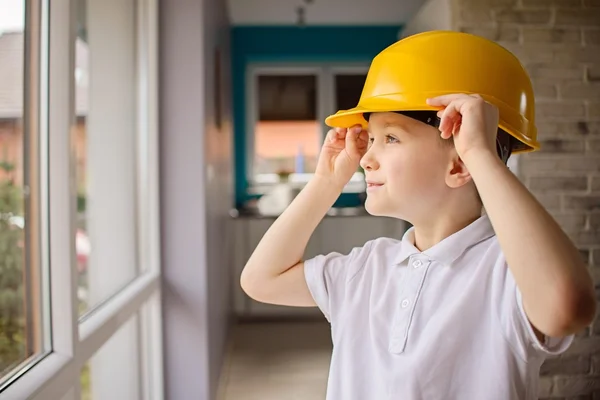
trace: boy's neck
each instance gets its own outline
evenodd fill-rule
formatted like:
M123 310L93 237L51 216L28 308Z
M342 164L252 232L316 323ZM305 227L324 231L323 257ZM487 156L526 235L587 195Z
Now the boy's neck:
M446 238L468 226L481 217L482 213L471 212L462 214L456 213L442 215L421 224L414 224L414 246L422 252L427 250L439 243Z

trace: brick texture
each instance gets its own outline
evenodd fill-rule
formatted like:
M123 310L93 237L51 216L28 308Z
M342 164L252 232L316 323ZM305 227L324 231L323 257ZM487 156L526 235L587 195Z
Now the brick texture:
M600 301L600 0L449 0L452 5L454 29L477 34L498 42L519 58L531 77L536 97L536 123L542 148L540 152L519 156L518 175L536 197L553 215L566 233L574 240L596 283L596 293ZM550 359L542 366L539 390L539 397L543 399L586 400L600 400L600 311L591 327L579 333L569 351L559 357Z
M550 375L564 374L569 375L576 375L589 373L591 370L591 362L590 357L584 357L570 357L551 359L547 360L542 367L540 373L545 376Z
M591 258L590 264L593 266L600 268L600 248L598 248L591 251L590 250Z

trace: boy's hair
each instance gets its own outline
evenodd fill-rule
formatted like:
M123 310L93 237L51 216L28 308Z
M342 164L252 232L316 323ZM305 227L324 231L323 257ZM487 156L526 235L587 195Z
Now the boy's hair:
M499 156L505 164L506 164L514 148L515 142L511 136L501 128L498 128L496 144L496 148ZM438 128L441 121L436 111L395 111L398 113L417 120L434 127ZM442 139L440 136L440 141L443 145L454 146L453 138L447 139ZM363 116L368 122L371 113L364 113Z

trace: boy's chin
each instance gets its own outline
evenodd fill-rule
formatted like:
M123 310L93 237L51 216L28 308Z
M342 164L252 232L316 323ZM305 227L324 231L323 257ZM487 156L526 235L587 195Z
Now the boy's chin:
M401 204L393 204L388 202L384 202L379 199L368 198L365 202L365 209L367 213L373 216L382 217L386 217L404 220L407 220L410 214L410 210L408 210Z
M386 217L395 217L393 207L389 204L382 204L382 202L367 198L365 205L365 209L369 214L373 216Z

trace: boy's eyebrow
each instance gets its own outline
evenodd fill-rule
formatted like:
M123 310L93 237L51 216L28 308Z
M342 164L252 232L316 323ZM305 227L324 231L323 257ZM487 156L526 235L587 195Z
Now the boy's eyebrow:
M384 125L384 129L391 128L404 128L403 124L402 124L395 122L386 122Z
M400 123L396 122L391 122L387 121L389 122L385 122L383 126L383 129L393 128L397 128L407 131L405 124ZM371 126L371 124L368 125L367 131L368 133L372 133Z

